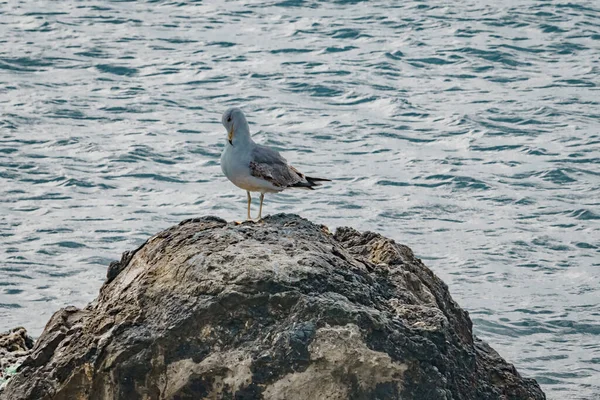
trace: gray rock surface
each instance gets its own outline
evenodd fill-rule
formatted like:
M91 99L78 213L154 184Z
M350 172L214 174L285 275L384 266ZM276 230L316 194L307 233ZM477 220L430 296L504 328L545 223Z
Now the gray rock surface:
M281 214L266 218L262 224L247 223L237 225L211 216L185 221L152 237L137 250L125 253L121 261L113 263L98 298L82 310L71 307L59 311L52 317L31 353L2 393L1 400L86 399L98 400L173 399L478 399L545 399L536 381L522 377L491 348L473 336L470 318L451 298L447 286L406 247L373 232L360 233L350 228L339 228L335 234L298 216Z

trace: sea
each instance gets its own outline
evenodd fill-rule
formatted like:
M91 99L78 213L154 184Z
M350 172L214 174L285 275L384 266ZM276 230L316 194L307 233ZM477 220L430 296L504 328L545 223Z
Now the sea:
M266 196L263 215L289 211L334 229L340 225L378 232L407 245L448 285L454 299L471 314L475 334L487 341L524 376L537 379L549 399L599 399L600 390L600 3L596 0L521 0L245 1L6 1L0 1L0 331L22 325L37 337L53 312L66 305L84 306L96 296L106 274L107 265L154 234L186 218L214 215L230 220L246 219L246 194L223 177L218 161L227 137L220 118L228 107L239 107L246 113L255 141L277 148L288 161L305 174L333 179L317 191L292 191ZM258 214L258 195L254 195L253 214Z

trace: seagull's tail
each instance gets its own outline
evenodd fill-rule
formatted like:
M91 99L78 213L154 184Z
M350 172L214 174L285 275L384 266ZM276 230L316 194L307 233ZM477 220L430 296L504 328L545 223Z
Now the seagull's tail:
M291 187L313 190L315 186L319 186L322 184L319 182L329 182L332 180L323 178L317 178L313 177L303 176L305 180L305 182L299 182L293 185Z
M318 178L305 176L305 178L310 184L314 186L318 186L321 185L321 184L317 182L331 182L331 180L330 179L322 178Z

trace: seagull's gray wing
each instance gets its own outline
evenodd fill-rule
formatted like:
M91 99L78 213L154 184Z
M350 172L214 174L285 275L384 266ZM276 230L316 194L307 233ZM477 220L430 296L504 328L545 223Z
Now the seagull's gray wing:
M253 150L251 156L250 167L251 175L260 179L264 179L279 188L296 187L305 187L309 188L311 186L306 180L303 174L298 171L293 167L287 164L286 159L281 156L277 151L268 147L257 144Z

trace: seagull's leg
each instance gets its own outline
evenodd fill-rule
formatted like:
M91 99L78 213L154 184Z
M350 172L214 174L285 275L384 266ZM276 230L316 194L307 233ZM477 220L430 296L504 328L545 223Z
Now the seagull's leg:
M247 220L251 220L251 216L250 212L251 206L251 195L249 191L247 191Z
M260 198L260 204L258 217L258 221L260 221L262 218L262 209L264 197L264 193L261 193Z

